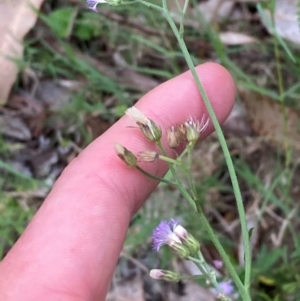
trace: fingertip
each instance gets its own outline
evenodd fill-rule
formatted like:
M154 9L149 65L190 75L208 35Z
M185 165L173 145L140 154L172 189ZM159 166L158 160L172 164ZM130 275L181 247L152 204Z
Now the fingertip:
M233 78L227 69L221 65L213 62L208 62L203 64L196 67L197 73L208 97L213 107L215 113L218 118L219 122L222 123L226 120L231 111L235 101L236 93L236 87Z
M177 123L182 123L190 116L196 119L201 119L204 115L209 116L204 102L191 71L186 72L162 84L145 95L136 105L141 110L148 116L162 125L167 128ZM199 65L195 68L198 76L208 98L220 123L222 123L226 120L232 109L235 99L236 88L231 74L222 65L212 62ZM213 129L211 124L202 136L206 137Z

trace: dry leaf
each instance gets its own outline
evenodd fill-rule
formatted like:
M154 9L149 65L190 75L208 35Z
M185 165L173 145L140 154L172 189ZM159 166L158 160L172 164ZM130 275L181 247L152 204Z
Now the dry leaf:
M23 141L27 141L31 139L31 134L30 130L24 121L20 117L11 115L9 114L3 114L5 115L0 115L0 133L4 135L5 136L9 137Z
M297 13L299 10L297 6L299 0L277 0L275 6L274 18L275 22L275 30L279 36L295 43L300 44L300 28ZM265 13L268 18L268 22L271 23L271 17L269 11L265 10ZM272 29L265 24L266 27L270 33L272 33Z
M239 102L236 102L230 114L225 122L223 123L222 128L227 132L234 133L236 137L237 136L241 137L247 135L247 136L251 134L251 130L249 124L247 113L245 108L244 105Z
M5 103L16 78L18 71L16 63L22 56L23 49L22 40L35 23L37 17L33 7L38 10L44 0L1 0L0 5L0 67L0 105Z
M256 41L258 40L253 37L242 33L234 32L221 32L219 36L221 41L226 45L240 45L252 43L258 42Z
M267 138L275 146L283 148L288 145L299 154L300 148L300 112L288 107L285 108L286 120L286 126L285 123L283 109L280 103L265 96L252 92L241 91L241 98L245 106L253 130L263 137Z

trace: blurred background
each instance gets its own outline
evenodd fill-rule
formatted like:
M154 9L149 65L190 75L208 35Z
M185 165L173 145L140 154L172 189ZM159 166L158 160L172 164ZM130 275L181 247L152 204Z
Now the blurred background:
M106 4L98 5L98 12L87 10L85 1L75 0L31 0L32 7L24 0L3 0L0 5L0 259L5 256L41 204L64 167L88 144L110 127L131 106L144 94L161 83L187 70L186 64L171 30L162 15L142 5L110 6ZM229 69L237 85L237 101L232 113L223 127L241 186L249 229L253 228L251 239L253 251L252 293L253 300L300 301L300 222L299 218L300 176L299 162L300 142L300 80L300 0L271 0L263 2L252 0L195 0L190 2L185 20L184 38L196 65L213 60ZM207 236L193 220L179 193L166 185L160 185L143 208L137 214L132 221L107 300L215 300L215 295L200 282L184 281L174 284L157 282L149 278L148 271L152 268L163 268L193 274L193 267L177 259L164 248L160 254L152 252L151 233L160 220L177 217L186 228L201 241L202 250L210 264L219 258ZM200 197L204 204L206 213L241 275L243 271L242 247L238 216L228 172L217 138L214 134L196 147L193 169ZM168 4L174 19L179 25L180 17L176 1L170 0ZM227 272L220 268L219 273L227 280ZM186 1L177 0L182 7Z

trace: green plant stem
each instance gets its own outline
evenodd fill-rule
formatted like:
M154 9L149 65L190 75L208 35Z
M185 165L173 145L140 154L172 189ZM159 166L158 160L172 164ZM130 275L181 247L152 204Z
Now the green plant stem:
M246 217L241 194L236 174L230 153L226 143L226 141L214 111L202 84L198 76L191 58L185 43L181 38L177 28L169 13L165 10L165 16L176 37L180 47L182 51L193 76L200 93L207 109L210 117L217 133L224 155L227 165L233 188L238 210L241 225L241 229L245 253L245 274L244 287L243 300L251 300L249 295L249 291L251 276L251 254L249 238L247 227ZM166 0L163 0L164 3Z
M180 24L179 35L180 33L181 38L183 38L184 30L184 20L187 9L189 2L189 0L185 0L184 6L182 10Z
M166 183L164 184L176 185L176 183L169 181L163 178L158 177L149 173L143 169L139 166L137 166L139 165L135 166L135 168L148 177L161 182Z
M208 265L204 259L202 254L199 250L198 255L199 259L193 258L194 257L189 257L189 260L195 263L197 267L198 267L202 274L206 276L206 277L209 281L215 288L219 294L222 294L222 300L227 301L232 301L232 299L226 295L224 295L220 286L216 279L215 275L215 271L212 270Z
M181 164L180 160L173 159L167 156L163 155L159 155L159 159L168 163L170 163L176 165L181 165L182 163Z
M189 151L187 153L187 169L190 171L187 174L188 179L190 187L190 191L191 189L193 199L196 199L196 192L195 185L195 181L193 181L192 174L191 169L192 171L192 152L194 148L195 144L196 143L189 143L187 147L187 148Z
M198 211L204 227L210 236L212 241L216 247L223 261L238 289L244 301L251 301L249 291L251 276L251 254L249 237L247 227L246 217L241 194L235 170L226 141L212 106L201 82L198 76L194 65L185 43L180 34L173 20L168 11L166 0L162 0L162 8L156 5L150 4L144 1L140 0L140 2L159 11L163 12L177 40L197 86L218 136L222 148L229 172L237 205L241 227L245 256L245 274L244 285L242 283L222 246L201 209L198 201L193 200L182 184L178 181L176 172L172 164L169 164L171 172L176 181L176 184L182 194L189 202L196 211ZM158 144L163 152L164 152L162 145Z
M206 217L203 212L201 206L200 208L199 202L195 202L189 194L184 188L182 190L182 187L178 187L183 196L191 203L195 204L196 208L197 213L198 212L201 222L201 224L209 235L212 241L215 246L221 257L223 262L236 285L244 301L251 301L251 299L246 291L244 286L234 268L230 261L230 260L227 254L219 240L215 234Z
M164 9L159 6L148 2L143 0L137 0L138 2L148 7L153 8L159 11L164 12Z
M171 171L172 175L176 182L176 185L179 190L183 196L187 199L190 204L195 211L197 210L196 205L194 201L190 196L180 181L176 171L172 164L169 163L169 167ZM160 141L156 143L164 156L167 156L166 152L163 147Z

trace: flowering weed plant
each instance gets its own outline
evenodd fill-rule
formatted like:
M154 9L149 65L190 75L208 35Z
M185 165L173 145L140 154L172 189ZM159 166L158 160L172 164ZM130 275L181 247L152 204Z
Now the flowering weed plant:
M158 146L159 151L145 150L136 155L117 142L115 148L117 154L129 167L137 169L144 174L161 182L170 184L178 188L182 195L189 203L191 207L199 215L199 224L209 235L212 242L215 246L231 278L229 281L218 281L215 270L208 265L201 252L200 245L192 235L175 220L163 221L153 232L154 249L158 251L164 245L169 246L179 257L193 261L209 285L213 286L218 298L222 300L232 300L231 296L234 289L233 282L243 301L251 301L249 289L251 276L251 252L243 202L234 167L223 133L211 104L200 80L184 40L184 20L189 0L185 0L183 7L175 0L181 16L180 24L177 26L168 8L168 0L162 0L160 6L144 0L87 0L88 8L96 10L99 3L105 3L111 5L120 5L136 3L144 5L162 14L169 24L175 36L206 107L209 116L203 116L201 121L189 116L183 124L174 125L167 130L167 137L168 145L171 149L175 149L180 145L185 145L183 152L174 159L168 156L166 150L163 146L161 141L163 133L160 126L146 116L135 107L129 108L125 113L134 120L146 139ZM192 155L196 142L207 127L210 122L216 131L224 154L231 180L238 210L244 247L244 254L245 270L243 282L238 274L204 213L203 206L198 198L191 172L192 162ZM173 179L168 180L149 173L139 165L139 161L152 162L162 160L168 163ZM162 279L169 281L178 281L185 277L170 271L152 270L150 274L153 278ZM185 170L188 178L187 185L180 180L178 170Z

